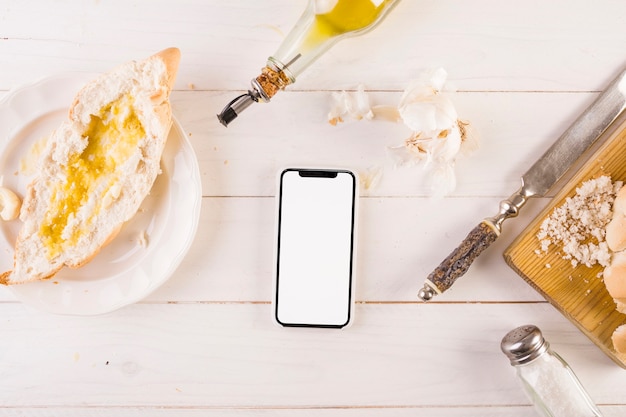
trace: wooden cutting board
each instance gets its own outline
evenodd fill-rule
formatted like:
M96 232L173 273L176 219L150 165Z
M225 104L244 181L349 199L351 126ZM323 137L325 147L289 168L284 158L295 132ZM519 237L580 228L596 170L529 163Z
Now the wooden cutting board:
M584 265L572 266L570 260L564 260L555 245L551 245L548 252L536 253L541 248L537 235L544 219L550 215L555 207L561 206L566 198L576 195L576 190L584 181L604 175L610 175L613 181L626 181L626 124L623 123L578 170L545 208L513 242L503 253L507 264L511 267L607 354L612 359L626 369L626 356L620 357L613 348L611 337L613 332L619 325L626 324L626 315L620 313L616 310L614 301L605 288L601 275L603 268L598 265L590 268Z

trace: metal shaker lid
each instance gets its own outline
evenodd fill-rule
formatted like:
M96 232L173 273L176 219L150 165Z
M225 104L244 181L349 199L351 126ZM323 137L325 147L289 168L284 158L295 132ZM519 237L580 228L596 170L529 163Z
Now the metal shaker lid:
M532 361L548 350L549 344L544 338L539 328L533 325L524 325L512 330L502 339L501 348L504 353L509 359L512 365L518 365L527 363Z

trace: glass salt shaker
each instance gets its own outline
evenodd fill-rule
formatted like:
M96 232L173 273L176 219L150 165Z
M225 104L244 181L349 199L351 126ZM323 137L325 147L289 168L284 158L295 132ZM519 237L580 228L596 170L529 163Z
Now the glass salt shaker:
M549 344L544 338L539 328L533 325L525 325L512 330L502 339L501 348L510 361L523 385L526 392L540 414L547 417L602 417L602 415L568 364L556 353L550 349Z

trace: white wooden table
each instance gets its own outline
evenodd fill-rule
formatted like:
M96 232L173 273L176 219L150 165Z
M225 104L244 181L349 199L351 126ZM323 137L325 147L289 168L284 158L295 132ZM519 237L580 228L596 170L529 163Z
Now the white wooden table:
M79 416L530 416L534 414L498 344L506 332L519 325L534 322L572 367L606 416L626 416L626 374L503 262L502 252L549 200L532 200L517 219L507 221L502 238L482 255L469 272L451 290L425 305L415 298L424 278L480 219L495 214L500 201L519 188L519 178L626 64L626 3L622 0L513 1L509 0L404 0L380 27L365 36L342 41L268 105L256 105L225 129L214 117L229 100L245 89L304 9L305 0L187 0L183 1L143 0L1 0L0 5L0 88L2 92L51 74L70 71L101 72L173 45L182 49L182 63L172 98L174 113L189 134L200 165L203 193L200 223L193 246L178 270L163 286L142 301L108 314L92 317L59 316L41 312L17 301L9 289L0 288L0 416ZM275 179L279 167L297 165L341 165L363 173L375 167L384 173L377 186L361 191L355 322L348 330L284 329L271 322ZM420 168L396 168L384 148L401 143L409 132L401 125L372 121L349 122L333 127L326 122L332 92L365 86L373 104L396 104L406 84L426 69L444 67L458 92L452 96L461 118L471 122L482 140L478 152L457 162L458 187L452 195L438 200L428 199Z

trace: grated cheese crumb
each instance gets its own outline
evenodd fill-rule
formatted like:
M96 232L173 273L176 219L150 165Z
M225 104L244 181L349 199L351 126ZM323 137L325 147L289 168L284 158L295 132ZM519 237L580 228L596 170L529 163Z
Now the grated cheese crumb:
M584 182L576 190L576 195L567 198L561 206L555 208L551 214L543 222L537 235L543 252L547 252L552 245L562 245L563 259L570 260L573 267L583 264L589 267L599 264L605 267L609 265L611 257L611 252L605 240L605 230L612 217L612 207L616 194L622 186L622 181L613 182L609 176L604 175Z

